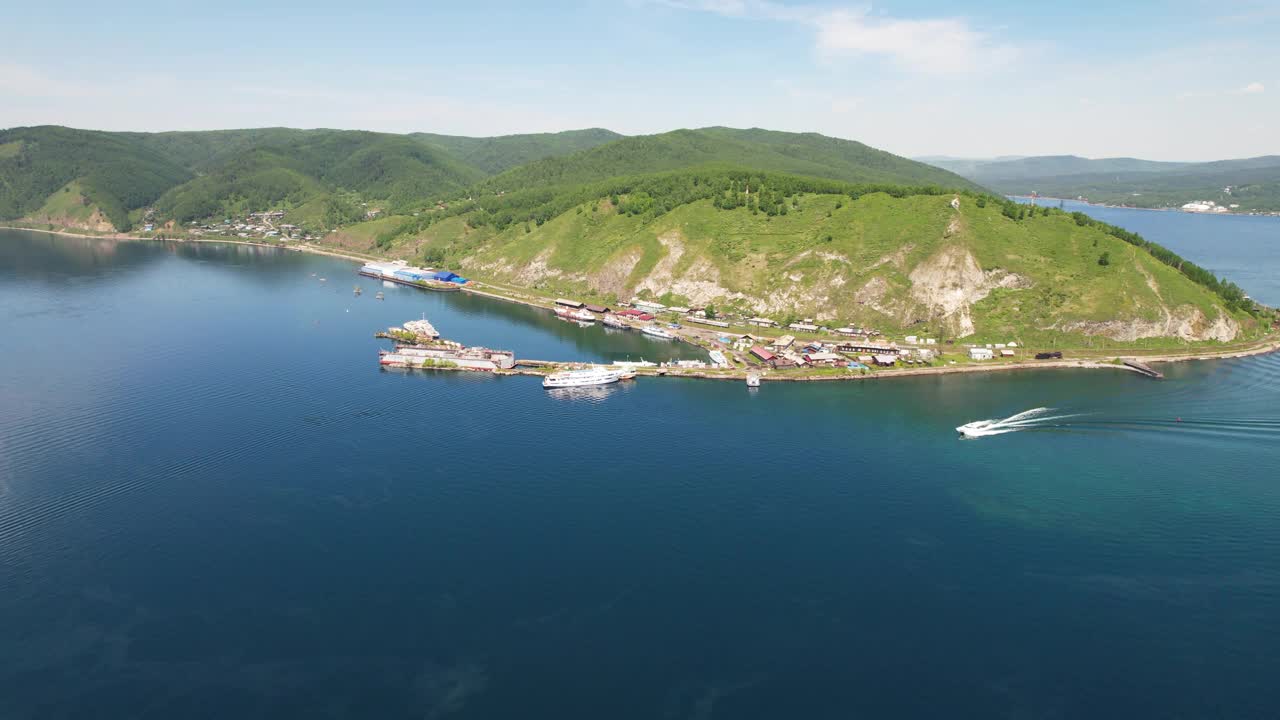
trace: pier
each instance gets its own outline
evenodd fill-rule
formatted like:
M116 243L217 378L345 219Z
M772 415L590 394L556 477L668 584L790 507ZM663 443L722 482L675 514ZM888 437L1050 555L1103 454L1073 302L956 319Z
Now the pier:
M1164 379L1163 374L1155 370L1146 364L1135 359L1130 358L1121 360L1125 366L1147 377L1154 379Z

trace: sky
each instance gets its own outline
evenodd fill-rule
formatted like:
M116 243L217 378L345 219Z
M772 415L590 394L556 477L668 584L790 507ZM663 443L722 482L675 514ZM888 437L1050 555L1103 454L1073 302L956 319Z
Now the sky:
M1208 0L949 3L927 0L876 3L763 0L619 0L615 2L311 2L307 3L138 1L113 4L45 0L6 7L0 54L0 127L52 124L94 129L156 131L278 126L488 135L603 127L631 135L713 125L816 132L860 141L902 155L976 157L1057 154L1191 161L1280 154L1280 0Z

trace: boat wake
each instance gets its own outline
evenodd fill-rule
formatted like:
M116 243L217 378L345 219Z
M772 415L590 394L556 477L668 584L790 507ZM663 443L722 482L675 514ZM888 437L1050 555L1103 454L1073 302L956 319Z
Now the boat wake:
M955 428L962 438L973 439L1027 430L1048 428L1058 426L1058 421L1076 416L1074 415L1049 415L1053 409L1041 407L1021 412L1003 419L990 419L973 421Z

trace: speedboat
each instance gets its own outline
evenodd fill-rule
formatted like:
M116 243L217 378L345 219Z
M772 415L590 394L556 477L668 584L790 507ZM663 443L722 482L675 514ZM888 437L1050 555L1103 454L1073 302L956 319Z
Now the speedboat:
M976 438L988 434L986 431L990 429L997 421L989 420L980 420L964 424L956 428L957 432L964 438Z

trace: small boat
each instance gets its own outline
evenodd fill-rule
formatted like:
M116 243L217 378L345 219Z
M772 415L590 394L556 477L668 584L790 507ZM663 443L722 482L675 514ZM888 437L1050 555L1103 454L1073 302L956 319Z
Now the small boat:
M601 323L607 327L618 329L629 329L630 326L612 314L606 314L601 317Z
M649 326L641 327L641 332L650 336L665 339L674 339L675 336L671 333L657 326Z
M761 380L759 375L754 373L749 373L746 378L746 383L748 387L752 388L756 388L760 386Z
M619 371L619 380L634 380L637 374L634 368L625 368L620 370Z
M363 289L359 286L355 286L354 289L353 294L357 296L361 295Z
M544 388L555 388L578 387L609 384L618 382L621 378L623 371L596 367L586 369L565 371L550 374L545 377L542 384Z
M382 291L378 291L375 296L375 299L379 300L383 300L384 299L384 295Z

